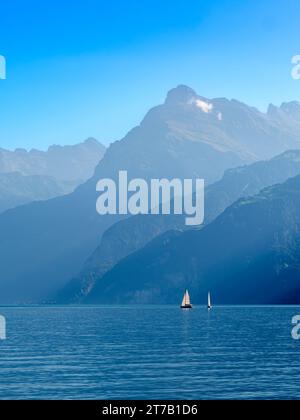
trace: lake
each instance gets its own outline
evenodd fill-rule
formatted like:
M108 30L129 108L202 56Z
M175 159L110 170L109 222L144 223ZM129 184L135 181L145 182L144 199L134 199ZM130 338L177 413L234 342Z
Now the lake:
M300 313L300 307L215 307L210 313L203 307L197 307L191 311L183 311L174 306L118 306L84 307L1 307L0 312L7 319L7 341L0 341L0 399L227 399L300 399L300 342L291 339L292 317Z

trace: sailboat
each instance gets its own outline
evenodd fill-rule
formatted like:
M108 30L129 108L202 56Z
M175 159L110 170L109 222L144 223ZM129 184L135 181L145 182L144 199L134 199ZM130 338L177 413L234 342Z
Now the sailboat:
M192 304L191 306L190 298L188 290L187 289L184 295L181 307L181 309L192 309Z
M208 310L211 310L212 309L211 296L210 291L208 294Z

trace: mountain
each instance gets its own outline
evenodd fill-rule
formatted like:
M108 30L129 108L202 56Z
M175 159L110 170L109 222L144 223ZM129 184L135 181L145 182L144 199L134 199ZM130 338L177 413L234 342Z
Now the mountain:
M294 122L285 121L281 122L239 102L222 99L210 100L200 97L191 88L180 86L169 92L165 103L151 110L139 126L130 131L124 139L111 145L97 167L94 176L69 195L11 210L0 216L0 260L2 275L0 283L0 300L4 302L29 301L39 299L66 284L67 280L76 276L85 262L99 245L103 233L111 226L127 216L100 216L96 213L95 206L97 198L96 185L100 178L110 178L117 181L119 170L127 170L130 178L142 178L148 181L153 178L204 178L207 185L211 184L221 178L225 170L282 152L288 148L299 148L300 130Z
M58 181L62 187L70 192L76 187L87 180L92 176L96 166L102 158L106 150L104 146L94 139L90 138L83 143L71 146L52 146L45 152L34 149L28 152L22 149L17 149L14 151L9 151L4 149L0 149L0 174L7 173L19 173L25 176L34 176L36 175L50 177Z
M256 196L239 200L214 221L202 230L191 230L184 232L169 232L158 238L141 250L123 260L102 278L87 299L87 303L179 303L184 289L188 287L195 303L205 303L208 291L212 292L215 304L300 304L300 175L284 183L266 189Z
M250 165L232 169L226 171L222 179L208 188L206 193L205 214L205 218L206 224L210 222L220 215L224 210L236 201L241 198L258 194L263 189L276 184L283 183L290 178L300 174L300 150L289 150L267 161L260 161Z
M107 272L125 257L143 247L154 238L171 229L184 229L184 224L185 216L177 215L164 216L162 215L157 216L151 215L147 216L139 215L121 221L115 224L104 232L100 244L89 259L85 263L80 273L65 285L62 290L57 291L51 301L55 303L79 303L83 302L103 276Z
M293 101L288 103L284 103L279 107L277 107L272 104L269 106L268 113L269 118L273 119L274 123L279 124L283 124L287 126L293 127L299 127L300 123L300 103L296 101Z
M185 215L169 216L162 215L156 216L146 216L140 215L118 222L105 232L99 246L85 264L79 275L64 287L55 300L62 303L73 302L81 302L88 296L107 271L111 270L119 261L143 247L156 237L170 230L185 230ZM205 224L209 223L217 217L228 207L240 198L257 194L263 189L278 183L283 183L288 179L300 174L300 151L295 150L286 152L270 160L258 162L253 164L226 171L222 179L207 188L205 196Z
M246 161L267 159L290 149L299 148L299 122L300 102L283 103L279 108L270 105L267 115L254 108L235 100L229 100L225 98L209 99L198 96L188 88L179 87L169 93L166 103L181 104L183 108L180 117L175 120L167 115L167 107L164 113L158 110L175 132L188 134L195 141L199 140L199 133L202 142L208 144L218 150L234 153ZM191 125L190 119L191 115L190 106L197 116Z
M52 146L45 152L34 150L28 151L17 148L14 152L0 149L0 213L5 211L34 201L47 200L52 198L70 193L79 185L91 177L96 166L102 158L105 152L105 147L93 139L88 139L84 143L73 146Z
M0 213L12 208L32 202L32 201L47 200L67 193L69 185L65 186L51 177L37 175L31 176L25 176L17 172L13 173L0 173Z

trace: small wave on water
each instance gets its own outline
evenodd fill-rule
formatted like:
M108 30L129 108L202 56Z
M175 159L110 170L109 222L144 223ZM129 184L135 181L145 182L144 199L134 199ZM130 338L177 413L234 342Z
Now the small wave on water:
M177 307L170 306L88 307L22 307L0 308L7 321L7 340L0 342L0 399L204 399L300 399L300 343L291 338L291 318L300 311L298 307L215 307L210 313L203 307L197 307L188 312L182 311Z

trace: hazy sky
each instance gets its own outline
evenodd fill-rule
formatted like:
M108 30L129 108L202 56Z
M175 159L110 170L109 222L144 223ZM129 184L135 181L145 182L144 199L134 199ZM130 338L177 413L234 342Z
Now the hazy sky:
M276 104L293 99L300 100L300 82L291 78L291 57L300 53L300 0L110 0L58 1L12 0L1 4L0 25L0 55L5 55L7 62L7 81L0 80L0 147L11 148L19 147L44 149L52 143L71 144L93 136L106 143L122 138L130 128L139 123L149 108L163 101L168 90L179 84L188 84L203 96L236 98L263 109L271 102Z

